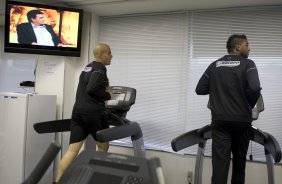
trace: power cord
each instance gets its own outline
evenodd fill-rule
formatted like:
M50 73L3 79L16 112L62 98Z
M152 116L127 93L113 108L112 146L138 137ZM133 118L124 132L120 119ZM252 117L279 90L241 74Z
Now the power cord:
M249 160L252 161L253 161L252 148L252 140L251 142L251 146L250 144L251 152L249 156Z

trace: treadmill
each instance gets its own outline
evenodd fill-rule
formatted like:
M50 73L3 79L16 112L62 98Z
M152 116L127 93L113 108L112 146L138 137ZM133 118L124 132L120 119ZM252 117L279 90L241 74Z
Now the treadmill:
M202 184L202 180L203 162L206 143L208 139L211 139L211 126L209 125L204 126L204 127L190 131L179 136L173 139L171 142L172 149L176 152L191 146L198 144L198 150L196 158L195 171L195 177L194 175L195 180L194 184ZM264 148L267 166L268 180L268 184L274 184L274 166L273 159L275 163L281 162L281 149L277 140L270 134L262 131L256 127L252 126L252 132L253 134L251 140L262 145ZM257 120L260 112L264 111L264 105L262 96L261 95L252 111L252 116L253 120ZM209 109L209 102L208 107Z
M154 158L146 159L142 131L138 123L126 119L126 114L135 102L136 96L136 90L132 88L117 86L112 86L108 88L112 95L112 99L106 102L106 112L109 123L113 127L103 130L97 132L96 136L99 142L106 142L131 136L133 144L134 152L134 156L130 156L112 153L98 152L92 149L86 149L80 153L63 174L59 184L90 184L94 183L101 184L165 184L164 178L159 158ZM34 184L38 183L45 172L45 168L49 166L54 159L60 149L60 145L57 143L51 143L50 146L36 167L33 172L23 184ZM61 120L38 123L34 125L34 129L39 133L46 133L68 131L70 130L70 119Z
M134 156L122 155L113 153L97 152L90 149L86 149L81 153L77 157L71 164L68 169L64 173L59 183L60 184L91 184L95 183L100 184L165 184L164 177L161 166L160 159L156 158L146 159L143 138L141 129L137 122L132 122L125 117L131 105L135 103L136 90L132 88L117 86L113 86L108 89L112 95L112 99L106 102L107 114L109 123L115 126L96 132L96 138L98 142L106 142L127 137L131 137L134 150Z
M106 114L109 124L114 127L107 129L102 130L97 132L96 137L98 142L107 142L128 137L131 137L132 142L135 156L145 157L145 151L144 147L143 134L141 129L138 123L132 122L125 117L127 113L135 102L136 98L136 89L128 87L120 86L111 86L107 89L112 95L111 100L106 101L105 105L106 109ZM58 120L38 123L34 124L34 128L36 132L41 133L46 133L61 132L70 131L70 127L71 119L66 119L62 120Z

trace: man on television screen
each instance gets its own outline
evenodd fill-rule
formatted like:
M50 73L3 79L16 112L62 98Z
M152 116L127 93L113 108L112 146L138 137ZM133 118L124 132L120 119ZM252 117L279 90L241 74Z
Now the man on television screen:
M47 46L62 46L61 40L60 39L53 30L52 26L47 24L44 24L45 19L44 15L41 11L37 10L30 10L27 14L27 16L28 22L20 24L17 27L17 33L19 45L20 44L42 45Z

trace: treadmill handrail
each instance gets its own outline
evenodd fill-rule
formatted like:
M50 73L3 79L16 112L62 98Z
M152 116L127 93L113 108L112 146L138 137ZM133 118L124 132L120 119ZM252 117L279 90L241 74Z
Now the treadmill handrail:
M102 142L109 142L109 141L121 139L130 136L132 140L136 140L142 137L143 136L142 131L138 123L134 122L130 122L132 123L128 123L114 127L98 131L96 134L96 137L97 141Z
M281 150L280 146L278 142L272 135L268 134L268 138L269 137L265 144L265 149L273 156L275 163L277 163L281 161Z
M203 127L202 128L193 130L185 133L177 137L172 140L171 145L172 149L176 152L196 144L199 144L211 138L211 125L207 125ZM252 127L252 131L253 135L251 139L251 140L264 146L264 149L269 152L272 156L275 162L276 163L277 163L281 161L281 149L277 140L270 134L266 132L261 131L261 130L253 126Z
M71 119L63 119L61 120L57 120L42 122L35 123L33 126L35 131L40 134L46 133L61 132L70 131L70 127Z
M70 131L71 119L64 119L60 120L57 120L42 122L35 123L33 126L35 131L40 134L47 133L61 132L65 132ZM125 124L131 122L125 118L121 117L119 117L115 114L110 112L109 111L107 115L111 116L111 118L116 120L115 126L119 126L121 124Z
M196 129L191 131L190 131L179 136L175 138L171 141L171 146L174 151L177 152L188 147L192 146L196 144L198 144L204 141L203 137L199 136L198 131L200 129Z
M264 132L257 128L253 126L252 127L252 135L253 133L251 140L264 146L265 143L268 138L268 135Z
M211 126L209 125L207 125L203 127L202 128L193 130L183 134L177 137L171 141L171 146L174 151L176 151L176 152L186 148L192 146L196 144L199 144L211 138Z
M264 146L265 150L269 152L272 156L276 164L277 163L281 161L281 149L279 144L277 140L270 134L266 132L264 132L257 128L253 126L252 127L252 133L253 131L252 141L253 141L260 144Z
M198 130L197 132L199 136L201 136L205 139L210 139L211 137L211 125L207 125L199 129Z

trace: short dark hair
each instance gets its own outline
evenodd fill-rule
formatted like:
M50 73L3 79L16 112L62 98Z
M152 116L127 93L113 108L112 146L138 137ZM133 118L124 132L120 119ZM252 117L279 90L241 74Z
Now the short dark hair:
M27 14L28 21L31 22L31 18L35 19L37 14L43 14L41 11L37 10L30 10Z
M247 40L247 39L246 35L242 34L238 35L240 34L234 34L232 35L228 38L228 39L226 47L228 52L228 53L232 51L233 51L237 44L241 43L243 40Z

